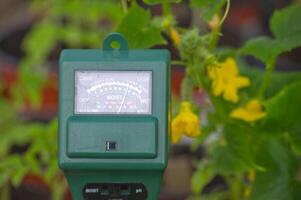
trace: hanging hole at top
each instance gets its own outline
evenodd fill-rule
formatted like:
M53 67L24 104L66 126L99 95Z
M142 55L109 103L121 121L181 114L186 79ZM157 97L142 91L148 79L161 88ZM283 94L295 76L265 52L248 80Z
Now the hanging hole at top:
M112 49L116 49L116 50L120 49L120 45L121 46L119 42L117 41L112 41L110 44L110 45Z
M128 45L127 41L121 34L117 33L111 33L104 39L103 46L103 50L108 51L116 50L127 51L128 49Z

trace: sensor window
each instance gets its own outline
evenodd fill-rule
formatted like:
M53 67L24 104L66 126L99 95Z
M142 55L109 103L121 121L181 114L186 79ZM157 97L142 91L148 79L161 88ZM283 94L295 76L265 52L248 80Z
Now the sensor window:
M151 114L152 92L152 71L75 71L75 113L78 114Z

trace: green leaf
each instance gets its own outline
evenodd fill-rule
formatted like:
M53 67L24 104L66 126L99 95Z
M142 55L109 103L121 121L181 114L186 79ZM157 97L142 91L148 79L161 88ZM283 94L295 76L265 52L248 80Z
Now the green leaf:
M20 185L25 175L29 172L29 168L25 166L23 166L18 169L16 171L13 175L12 178L12 184L16 187Z
M295 179L296 174L298 167L295 159L291 153L290 149L280 141L273 139L274 140L265 141L257 153L257 159L260 165L262 165L267 171L257 172L256 174L256 178L250 200L267 200L271 199L284 200L295 200L299 198L295 198L300 195L300 189L301 188L297 189L298 183Z
M7 174L8 176L9 177L21 167L22 167L22 163L21 158L19 155L10 155L1 160L0 165L0 174Z
M22 46L26 53L34 63L39 64L44 60L45 60L57 43L58 35L58 28L56 24L48 20L45 20L33 27L29 34L27 34ZM32 66L32 68L38 67L36 66Z
M192 0L191 3L192 7L194 7L201 8L202 12L202 15L206 21L210 21L213 18L214 14L218 13L222 8L226 2L226 0Z
M267 114L266 118L263 122L264 127L269 127L269 130L272 130L284 132L288 132L292 142L301 154L301 105L300 107L301 97L300 93L301 87L301 81L290 85L286 87L275 96L268 100L265 105Z
M286 38L292 36L296 34L300 35L301 33L301 25L300 21L301 17L301 5L292 5L290 6L285 8L285 9L278 11L275 12L272 17L270 21L270 27L273 33L276 38Z
M142 0L147 4L152 5L166 3L179 3L183 0Z
M225 128L225 134L226 144L221 146L217 147L213 152L214 163L217 171L223 174L236 173L248 171L253 170L258 167L255 163L250 147L246 131L237 126L227 125Z
M51 182L52 180L59 172L60 171L57 164L57 160L52 160L49 164L48 162L48 167L45 173L44 172L44 177L46 181Z
M248 41L240 51L244 54L248 54L252 55L267 64L267 63L271 62L277 58L281 54L292 50L297 47L301 46L301 27L300 23L301 15L301 5L293 5L295 6L290 6L280 11L276 11L272 17L270 21L270 26L273 33L275 37L274 38L264 37L259 37Z
M244 54L249 54L259 59L265 63L268 63L274 60L279 55L282 53L290 51L295 48L301 45L301 32L300 34L292 35L291 37L285 38L274 39L267 37L259 37L248 41L240 51Z
M14 115L14 110L11 109L13 109L10 102L9 101L11 100L5 99L4 100L4 96L0 96L0 108L1 112L0 125L5 124L6 124L5 122L6 120L10 120ZM0 90L0 92L4 92L2 91ZM1 79L0 82L1 84Z
M202 163L194 173L192 177L191 184L192 188L192 192L195 194L200 194L205 186L213 179L215 175L215 171L214 168L211 163L205 162L203 163Z
M165 42L164 38L162 36L159 28L155 27L151 24L151 16L149 12L140 7L135 3L133 3L127 14L124 18L119 26L118 25L117 32L118 32L124 35L127 39L129 43L130 48L147 48L160 44L164 44Z
M42 126L41 124L35 123L23 124L19 122L17 124L11 125L10 126L10 127L3 131L2 139L0 141L0 155L6 154L7 151L9 151L11 146L14 145L22 145L27 144L35 140L35 134L38 132L43 133Z
M37 62L31 59L33 58L24 58L20 63L20 68L19 72L20 80L19 89L22 91L19 91L24 101L24 98L28 99L31 106L37 106L40 104L41 100L41 91L43 86L46 82L46 76L45 71L43 71L40 65L42 64L38 63L35 63Z
M61 38L60 39L66 44L71 47L76 47L80 46L81 42L81 40L83 33L84 30L79 26L75 25L68 25L61 29L60 30L60 34Z

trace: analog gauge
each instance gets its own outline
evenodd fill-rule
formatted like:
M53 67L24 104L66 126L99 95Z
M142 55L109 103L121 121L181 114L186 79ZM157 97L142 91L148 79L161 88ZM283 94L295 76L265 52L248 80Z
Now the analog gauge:
M152 72L150 71L75 71L75 113L78 114L151 114Z

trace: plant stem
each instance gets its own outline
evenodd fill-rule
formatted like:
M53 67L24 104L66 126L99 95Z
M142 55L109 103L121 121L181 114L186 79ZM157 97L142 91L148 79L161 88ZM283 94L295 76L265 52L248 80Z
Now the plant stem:
M124 12L127 13L128 11L128 9L127 0L121 0L121 4Z
M234 177L228 177L227 180L229 187L231 200L241 200L241 191L242 187L241 189L242 175L240 174L236 174L238 175L234 175Z
M212 52L216 47L218 42L221 35L221 27L226 19L229 13L231 5L231 1L229 0L227 0L226 9L223 15L221 20L220 21L218 26L214 29L212 35L213 33L213 37L211 41L209 46L209 50ZM220 15L219 13L218 16Z
M212 37L213 37L210 42L209 47L208 47L210 52L213 52L215 50L218 43L219 39L221 35L220 30L221 30L221 26L218 26L218 27L214 29L212 33Z
M258 94L259 99L264 99L264 95L269 86L271 79L273 71L274 71L275 65L276 60L275 59L271 60L271 61L267 63L266 70L264 77L264 79L259 89L259 93Z
M165 1L162 5L163 9L163 15L167 16L171 14L171 8L170 3L166 2Z
M183 61L179 60L172 60L171 63L173 65L180 65L185 67L186 65L187 64Z
M219 26L221 26L223 24L227 17L229 13L231 5L231 0L227 0L226 9L224 14L220 22Z

